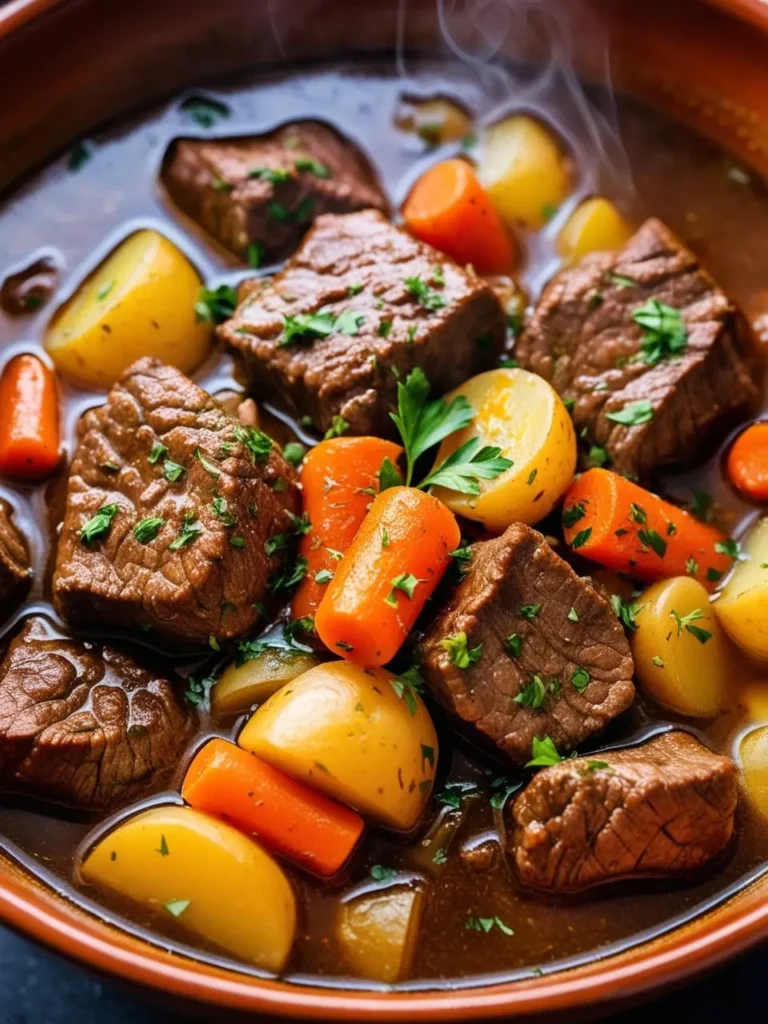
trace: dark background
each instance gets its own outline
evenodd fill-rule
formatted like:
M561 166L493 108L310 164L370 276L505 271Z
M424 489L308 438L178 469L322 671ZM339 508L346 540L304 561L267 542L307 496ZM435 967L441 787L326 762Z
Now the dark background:
M153 1003L149 998L110 982L98 979L38 948L4 929L0 929L0 1024L138 1024L176 1024L190 1018ZM647 1024L655 1018L664 1023L694 1021L698 1024L741 1022L745 1024L761 1024L768 1019L768 947L763 947L717 971L709 971L701 981L659 1001L608 1019L626 1024ZM198 1019L221 1022L221 1014L212 1013Z

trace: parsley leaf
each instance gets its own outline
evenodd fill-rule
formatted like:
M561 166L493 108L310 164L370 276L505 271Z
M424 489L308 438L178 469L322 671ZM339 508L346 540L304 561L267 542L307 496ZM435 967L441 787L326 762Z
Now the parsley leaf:
M291 173L282 168L272 168L265 166L255 166L248 170L248 178L264 180L272 184L280 184L285 183L291 180Z
M391 681L392 687L397 696L403 699L410 714L415 717L418 709L416 695L422 693L424 688L424 681L417 667L412 665L407 671L401 674Z
M418 276L413 276L406 279L405 284L409 291L421 304L426 310L431 312L439 310L445 306L445 301L441 294L436 290L432 288Z
M324 435L324 440L342 436L349 429L349 422L343 417L339 415L333 415L331 426L326 431Z
M440 646L448 652L450 662L463 670L468 669L480 659L482 652L482 642L473 648L468 648L466 632L462 631L446 637L440 641Z
M477 917L469 915L465 923L465 929L488 933L495 927L502 931L506 936L514 936L514 930L508 926L497 916L489 918L481 917Z
M214 289L202 288L194 307L197 320L218 324L222 323L234 315L237 303L237 297L235 289L229 285L223 284Z
M700 643L706 644L713 634L709 631L705 630L700 627L692 625L692 623L704 617L704 611L700 608L694 610L686 615L681 616L678 612L673 609L670 614L675 620L677 627L677 635L681 636L683 628L697 639Z
M578 667L571 677L571 684L577 693L583 693L589 684L590 680L589 674L584 668Z
M741 551L741 546L739 542L731 538L727 538L726 540L714 542L714 549L716 553L722 554L733 559L740 559Z
M217 683L215 677L210 676L200 679L190 676L187 681L187 688L184 694L184 698L186 702L203 710L209 709L210 705L210 693L213 687Z
M296 467L301 463L306 453L306 447L302 444L298 442L289 442L284 445L283 452L284 458L292 465Z
M167 446L156 440L153 444L147 459L151 464L155 464L168 453L169 450Z
M650 528L646 529L638 529L638 538L643 546L651 549L660 558L664 558L667 548L667 542L658 532Z
M548 735L542 738L534 737L532 744L532 759L526 763L525 767L545 767L554 765L563 760L554 743Z
M163 473L167 481L176 484L185 471L184 467L177 463L169 459L166 459L163 464Z
M252 426L239 425L234 428L235 438L246 447L253 464L262 464L266 462L273 447L273 441L268 435Z
M544 683L538 675L534 675L531 680L512 700L516 704L533 709L539 709L544 705L546 698L546 689Z
M310 158L300 158L295 161L295 168L299 171L305 171L311 173L317 177L327 179L331 177L331 170L326 164Z
M584 502L578 502L564 509L562 515L562 522L564 527L569 528L574 526L581 519L586 515L586 508Z
M653 420L654 410L652 403L646 399L641 399L627 404L619 411L605 414L607 419L620 424L628 426L645 424Z
M633 311L632 318L645 332L640 342L641 350L637 357L637 361L644 361L652 366L680 354L686 349L688 341L688 332L680 311L655 299L651 299Z
M119 504L111 503L102 506L93 517L84 524L80 531L81 542L86 545L92 545L94 542L107 534L111 526L113 520L119 511Z
M519 615L531 622L539 613L542 607L542 604L528 604L520 606Z
M630 630L637 630L637 624L635 618L641 607L636 602L623 600L619 595L613 594L610 599L614 612L624 627Z
M421 581L412 574L401 573L392 579L390 592L384 600L391 607L397 607L397 592L402 591L410 599L412 599L416 587Z
M147 517L138 522L133 528L133 532L137 540L142 544L146 544L155 539L160 530L166 521L164 517Z
M376 881L383 882L390 881L397 876L398 873L396 869L379 864L376 864L372 866L370 873L371 877Z
M584 546L590 539L592 532L592 526L578 532L575 537L571 540L570 545L572 549L577 549Z
M203 531L202 525L186 517L181 526L178 534L168 547L169 551L175 552L192 543Z
M458 448L441 463L439 467L431 472L419 486L422 490L432 486L440 486L466 494L476 496L480 494L480 488L477 481L481 479L494 479L513 465L512 461L502 456L500 447L482 446L479 438L475 437L470 439Z

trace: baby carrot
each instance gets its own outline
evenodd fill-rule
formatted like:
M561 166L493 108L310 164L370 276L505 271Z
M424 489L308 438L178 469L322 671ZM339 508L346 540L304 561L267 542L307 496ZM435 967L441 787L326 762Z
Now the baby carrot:
M736 440L731 448L727 458L727 473L733 485L746 496L756 501L768 501L768 421L756 423L746 429Z
M299 555L307 559L307 571L292 601L292 615L296 618L313 616L338 565L341 557L347 550L379 489L378 475L386 458L395 466L403 448L394 443L375 437L342 437L321 442L306 454L301 471L304 508L310 523L310 531L300 540Z
M394 486L377 497L330 583L315 616L316 631L329 649L355 663L368 667L385 665L396 654L450 562L450 554L460 543L460 531L453 514L436 498L415 488Z
M315 874L328 877L338 872L351 855L364 830L364 821L357 813L281 772L247 751L226 740L214 738L197 753L186 774L182 788L182 797L192 807L227 821L244 833L258 837L277 852Z
M404 205L403 214L408 229L416 237L450 256L459 264L472 264L479 273L500 273L509 270L515 261L515 244L469 163L460 159L450 159L433 166L418 179Z
M691 515L617 474L601 468L592 468L575 480L566 495L563 508L564 537L573 550L607 568L649 582L687 574L699 580L710 590L732 565L734 559L728 553L728 538L715 527L700 522Z
M36 355L22 354L8 361L0 378L0 473L15 477L32 479L47 476L56 469L60 461L58 397L54 374Z

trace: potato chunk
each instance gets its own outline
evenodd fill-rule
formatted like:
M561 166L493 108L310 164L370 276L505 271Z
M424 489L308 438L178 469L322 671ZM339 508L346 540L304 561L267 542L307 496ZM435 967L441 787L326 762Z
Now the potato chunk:
M500 215L512 229L521 224L531 230L539 229L552 215L572 190L570 162L550 129L530 116L516 115L505 119L490 127L483 138L482 156L478 170L480 179Z
M247 962L270 971L281 971L292 949L296 927L295 899L290 883L276 862L257 844L227 824L191 808L173 805L153 808L130 818L99 841L79 867L82 881L127 897L158 915L172 915L187 930Z
M154 356L187 373L195 369L208 352L212 334L210 324L196 321L194 306L202 283L200 276L183 253L164 236L153 230L145 229L134 233L121 243L79 287L74 294L55 314L47 330L45 345L57 369L85 386L99 389L111 386L128 366L143 356Z
M569 413L554 389L540 376L521 369L495 369L471 378L448 396L448 401L460 394L466 397L476 414L469 426L453 434L441 444L437 464L472 437L480 437L482 444L499 447L502 455L512 460L513 466L494 480L480 482L480 495L472 496L438 487L434 493L455 513L482 523L490 530L500 533L516 520L531 525L544 518L560 499L572 480L576 468L577 449L575 433Z
M749 798L761 815L768 818L768 726L763 726L746 733L739 742L738 754L742 769L742 779Z
M583 201L571 215L559 234L557 241L558 250L565 261L574 262L593 252L605 252L618 250L626 243L633 233L631 227L625 220L611 201L603 197L596 196Z
M695 717L713 717L727 704L730 656L726 637L715 616L706 590L701 583L690 577L676 577L651 585L637 601L639 609L635 617L636 628L631 637L636 673L645 691L661 705L679 713Z
M742 546L745 560L738 562L714 604L715 611L723 627L732 639L750 655L761 660L768 659L768 562L768 517L760 520L749 532Z
M312 669L279 690L250 717L237 742L274 766L370 816L392 829L408 831L420 820L431 792L438 759L438 743L433 723L418 693L402 688L394 675L382 669L366 670L346 662L329 662Z
M211 693L212 711L218 715L239 714L250 710L254 705L263 703L284 685L315 666L318 662L312 654L287 648L267 648L261 655L238 665L235 661L230 663L219 678Z
M424 892L422 888L408 888L404 886L394 886L381 892L368 893L342 902L337 912L336 935L343 959L357 975L372 980L390 983L400 980L407 975L414 955L424 906Z

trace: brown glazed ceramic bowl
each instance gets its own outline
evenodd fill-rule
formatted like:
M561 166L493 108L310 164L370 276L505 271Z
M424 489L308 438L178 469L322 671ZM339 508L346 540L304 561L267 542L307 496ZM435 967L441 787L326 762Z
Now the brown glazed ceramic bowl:
M285 59L334 59L346 53L391 52L397 42L413 51L432 52L440 47L438 0L146 0L12 0L0 10L0 190L8 187L38 162L96 124L153 99L219 75ZM255 978L169 954L78 909L8 860L0 860L0 919L47 946L94 969L166 994L175 1000L258 1014L321 1020L452 1020L578 1016L614 1008L679 982L768 937L768 877L691 922L655 940L561 973L509 983L432 991L373 992L292 985ZM584 0L585 16L597 16L608 39L611 68L619 85L710 134L763 174L768 176L768 4L759 0L643 0ZM574 33L573 56L578 70L589 77L603 55L588 31Z

